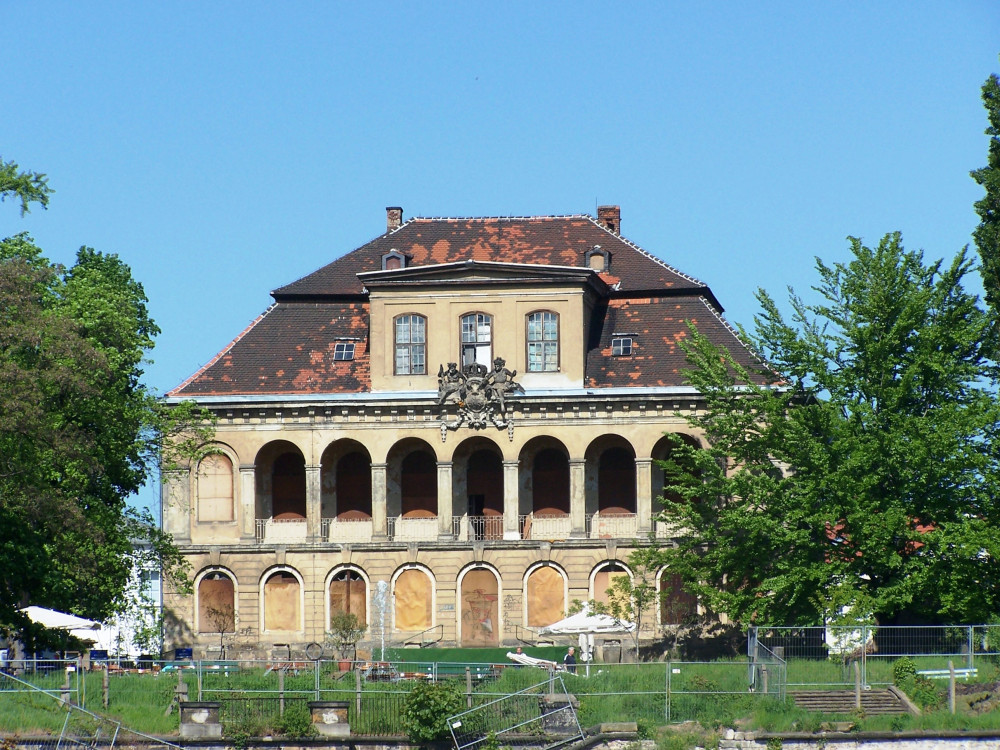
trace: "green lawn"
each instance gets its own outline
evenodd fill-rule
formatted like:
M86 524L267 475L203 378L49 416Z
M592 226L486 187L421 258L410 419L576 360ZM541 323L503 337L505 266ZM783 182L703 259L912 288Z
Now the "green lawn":
M743 660L703 663L653 663L634 665L591 665L589 678L582 664L575 675L559 673L567 690L579 698L579 720L584 727L611 721L637 721L646 728L695 719L707 727L734 726L737 722L766 731L814 731L826 723L852 717L811 715L773 698L747 692L747 666ZM338 671L335 663L307 664L281 675L265 666L242 666L238 671L204 670L201 674L201 699L223 701L222 717L226 734L278 733L303 719L306 701L316 698L350 701L352 729L357 733L387 734L402 733L402 707L413 680L362 681L361 712L357 711L356 676ZM177 709L168 712L179 678L187 685L189 700L199 698L199 676L193 669L176 672L110 675L108 705L103 707L102 672L91 672L74 677L74 696L81 695L84 708L117 720L133 730L152 735L174 735L179 730ZM474 704L478 705L547 681L547 670L513 666L505 659L506 649L459 650L455 649L399 649L385 655L396 663L397 673L411 672L449 674L457 690L465 690L465 665L482 677L473 681ZM0 733L21 735L59 732L65 715L54 699L39 693L11 691L11 681L0 681ZM853 717L862 730L945 729L953 727L999 728L997 712L972 717L966 710L956 718L943 709L947 680L932 683L938 703L922 717ZM851 672L835 661L791 660L788 665L788 682L843 687ZM892 683L892 659L874 658L868 660L868 683ZM977 683L1000 680L1000 671L992 660L977 659ZM32 683L57 695L66 675L59 673L32 677ZM937 657L915 658L919 669L945 669L948 660ZM530 655L561 660L563 648L529 649ZM279 685L283 690L285 717L279 716ZM502 670L476 668L492 665L507 665Z

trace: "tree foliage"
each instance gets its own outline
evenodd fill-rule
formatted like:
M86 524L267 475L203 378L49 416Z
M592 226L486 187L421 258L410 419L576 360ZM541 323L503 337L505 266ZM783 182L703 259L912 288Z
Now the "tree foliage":
M179 411L164 408L142 382L144 359L158 330L149 315L144 290L118 256L81 247L72 269L50 263L28 235L20 234L0 241L0 442L0 629L24 629L25 621L18 609L31 603L101 619L125 606L125 588L139 556L151 555L164 565L166 575L183 581L183 559L147 512L130 507L126 500L146 482L168 440L181 435L178 445L191 456L204 446L213 429L202 413L188 404Z
M922 254L905 251L898 234L890 234L872 249L851 237L851 261L828 266L817 259L819 303L808 304L792 293L790 322L767 293L757 292L762 308L751 339L769 364L749 373L692 329L689 380L705 397L706 407L689 421L704 432L709 446L699 450L678 439L665 465L667 505L663 517L678 532L676 549L660 550L661 557L711 609L744 624L815 624L822 618L873 616L883 623L912 617L928 622L981 622L1000 612L1000 540L995 492L998 411L989 377L993 364L983 353L991 318L961 285L971 266L963 251L949 264L924 262Z
M973 205L981 221L974 231L973 236L981 258L981 271L987 300L994 310L1000 309L1000 79L993 73L982 86L982 100L987 113L989 125L984 133L990 137L988 149L987 166L970 172L973 179L986 190L986 195Z
M434 742L450 737L448 718L462 712L466 707L461 693L456 685L449 681L439 682L418 682L411 690L406 699L403 710L403 724L408 736L412 742L419 743Z
M46 175L40 173L21 171L18 165L13 161L5 162L0 157L0 202L12 197L20 201L21 205L20 210L22 216L30 212L29 205L34 202L40 203L43 208L47 208L50 193L55 192L49 187Z

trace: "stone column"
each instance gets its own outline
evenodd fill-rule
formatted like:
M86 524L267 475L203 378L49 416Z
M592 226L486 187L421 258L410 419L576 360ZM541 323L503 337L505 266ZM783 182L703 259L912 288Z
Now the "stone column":
M586 537L586 460L582 458L577 459L571 458L569 462L570 476L570 513L571 529L570 536L574 538Z
M385 539L387 532L386 524L387 514L387 463L371 463L372 483L372 513L373 539Z
M175 539L179 541L191 541L192 510L190 492L191 479L189 469L163 470L161 476L161 523L164 530L174 535Z
M241 521L240 527L242 536L247 537L255 537L257 516L256 505L256 498L255 465L247 465L241 464L239 470L240 492L239 490L240 506L239 510Z
M644 536L648 534L652 527L651 519L652 509L651 489L652 479L652 458L635 458L636 474L636 499L637 533Z
M454 538L453 523L453 465L451 461L439 461L437 465L437 495L438 535L439 539L449 540Z
M519 522L519 460L503 460L503 539L508 540L519 540L521 536Z
M321 500L320 465L307 465L305 469L306 473L306 502L307 538L312 541L319 539L321 527L321 515L322 511Z

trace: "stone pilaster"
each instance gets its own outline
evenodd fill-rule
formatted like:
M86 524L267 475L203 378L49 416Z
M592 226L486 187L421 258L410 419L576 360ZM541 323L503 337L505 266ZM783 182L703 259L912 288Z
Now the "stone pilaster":
M371 463L372 483L372 513L373 539L386 539L387 530L387 463Z
M503 539L508 540L520 540L519 515L519 460L503 460Z
M586 537L586 460L582 458L571 458L569 462L570 476L570 514L571 528L570 537Z
M450 539L454 538L453 525L453 462L437 462L437 495L438 535L440 539Z

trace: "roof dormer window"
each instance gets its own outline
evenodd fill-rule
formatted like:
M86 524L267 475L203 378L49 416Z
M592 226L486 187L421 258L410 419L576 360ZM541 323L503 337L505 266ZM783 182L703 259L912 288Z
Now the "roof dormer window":
M394 270L407 267L407 257L397 250L394 249L389 252L382 255L382 270Z
M608 271L610 264L610 253L606 250L602 249L600 245L594 245L592 249L585 252L585 259L587 267L598 272Z
M612 356L621 357L631 356L633 349L633 339L630 337L616 337L612 339L611 354L612 352Z
M336 342L334 350L334 361L350 361L354 359L355 351L355 342Z

